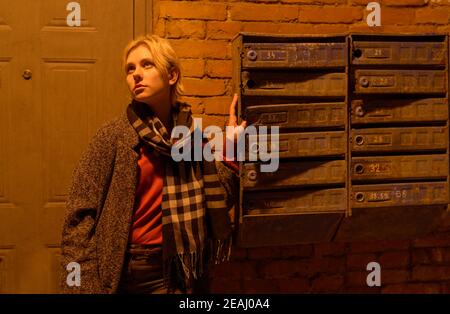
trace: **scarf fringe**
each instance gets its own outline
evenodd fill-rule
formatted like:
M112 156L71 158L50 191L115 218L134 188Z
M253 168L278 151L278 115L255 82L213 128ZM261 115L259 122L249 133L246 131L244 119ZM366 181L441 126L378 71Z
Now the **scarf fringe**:
M230 237L226 239L214 239L210 241L211 248L210 261L216 264L222 263L230 260L232 245L232 238Z
M204 273L204 264L205 248L201 248L198 252L194 252L179 254L175 255L164 264L164 284L168 289L169 293L181 287L183 289L188 289L192 288L194 281L200 278ZM209 239L210 249L208 262L211 262L215 264L219 264L230 260L232 245L232 237L225 239ZM176 278L171 277L174 265L176 268L175 272L176 274Z

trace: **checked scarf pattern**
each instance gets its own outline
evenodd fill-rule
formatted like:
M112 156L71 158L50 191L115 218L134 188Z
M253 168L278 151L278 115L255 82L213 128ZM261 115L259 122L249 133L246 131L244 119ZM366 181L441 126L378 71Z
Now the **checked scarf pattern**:
M166 287L184 289L192 287L193 280L198 278L204 273L204 264L209 260L218 263L229 259L231 248L231 226L225 199L225 189L220 183L214 161L185 161L175 162L171 156L171 147L177 142L170 137L165 127L146 104L133 101L127 106L127 115L129 121L143 141L154 149L156 153L165 156L165 174L161 210L162 208L163 256L164 265L163 270ZM173 126L183 125L189 128L191 143L193 143L194 125L189 105L178 102L172 112Z

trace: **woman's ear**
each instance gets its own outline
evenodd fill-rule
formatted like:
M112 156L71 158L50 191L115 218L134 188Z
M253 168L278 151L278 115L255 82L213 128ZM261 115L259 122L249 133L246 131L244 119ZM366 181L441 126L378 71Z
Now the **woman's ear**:
M168 76L169 80L169 84L172 85L173 85L177 82L179 74L178 75L178 71L176 71L173 67L169 72Z

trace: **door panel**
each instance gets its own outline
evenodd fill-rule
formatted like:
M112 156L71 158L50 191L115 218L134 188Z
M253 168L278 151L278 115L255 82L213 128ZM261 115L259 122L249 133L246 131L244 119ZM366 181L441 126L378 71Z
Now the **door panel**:
M66 25L67 1L57 0L19 1L13 2L0 0L0 110L0 224L0 293L58 293L59 247L62 223L67 195L75 165L96 129L104 122L111 119L124 110L128 102L128 95L121 67L122 51L127 42L133 38L133 11L134 1L124 0L111 2L79 0L81 11L81 27L70 27ZM21 76L25 70L30 70L31 78L27 80Z

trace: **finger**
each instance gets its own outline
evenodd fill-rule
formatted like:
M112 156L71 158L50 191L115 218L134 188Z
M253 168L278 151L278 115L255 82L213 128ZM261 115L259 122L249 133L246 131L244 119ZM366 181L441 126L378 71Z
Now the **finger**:
M236 113L236 107L238 100L238 95L235 93L232 101L230 105L229 114L229 125L236 125L237 118Z

